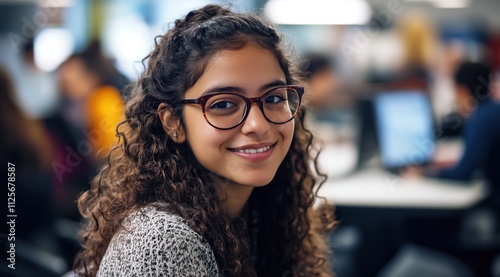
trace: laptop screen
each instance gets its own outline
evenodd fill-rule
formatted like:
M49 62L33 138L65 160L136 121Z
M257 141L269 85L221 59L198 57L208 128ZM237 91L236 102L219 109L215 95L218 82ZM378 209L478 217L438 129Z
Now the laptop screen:
M378 94L375 98L374 104L375 118L382 164L386 167L394 168L427 163L431 160L435 147L432 111L429 99L427 95L420 91L397 91Z

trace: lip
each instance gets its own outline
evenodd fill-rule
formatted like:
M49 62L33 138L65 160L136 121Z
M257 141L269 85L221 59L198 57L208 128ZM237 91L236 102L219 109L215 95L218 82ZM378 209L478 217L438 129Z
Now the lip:
M263 161L270 157L273 151L276 144L276 142L272 143L273 142L265 142L267 143L263 143L251 144L245 145L234 148L228 148L229 151L234 154L248 161L252 162L256 162ZM241 152L237 152L237 150L244 150L266 148L264 147L269 147L269 149L265 150L262 152L251 153Z

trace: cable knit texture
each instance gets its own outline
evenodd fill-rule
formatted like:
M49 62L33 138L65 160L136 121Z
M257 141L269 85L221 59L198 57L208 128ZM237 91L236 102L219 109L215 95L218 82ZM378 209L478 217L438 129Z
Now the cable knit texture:
M131 214L124 222L125 227L116 233L110 243L101 263L97 276L103 277L114 276L181 276L185 277L194 276L220 276L216 260L208 242L201 236L189 227L183 218L159 210L151 205Z

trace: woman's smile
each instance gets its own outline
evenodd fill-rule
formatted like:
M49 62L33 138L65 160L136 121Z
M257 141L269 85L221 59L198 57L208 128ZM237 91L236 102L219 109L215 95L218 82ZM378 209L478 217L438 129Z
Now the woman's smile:
M264 161L272 155L274 146L275 146L276 142L272 143L262 143L250 145L251 144L235 148L227 148L232 152L238 156L242 158L251 162L257 162Z

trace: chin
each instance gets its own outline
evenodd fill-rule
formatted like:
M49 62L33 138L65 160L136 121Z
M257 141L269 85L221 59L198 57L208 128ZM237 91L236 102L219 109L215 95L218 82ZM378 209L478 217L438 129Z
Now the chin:
M243 186L254 187L262 187L267 185L273 180L274 176L275 175L271 176L260 176L259 178L255 178L255 176L250 176L253 178L239 180L235 180L237 183Z

